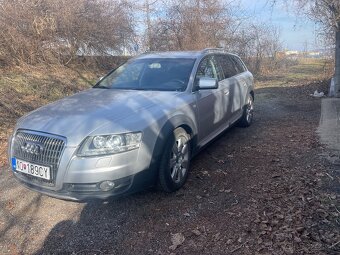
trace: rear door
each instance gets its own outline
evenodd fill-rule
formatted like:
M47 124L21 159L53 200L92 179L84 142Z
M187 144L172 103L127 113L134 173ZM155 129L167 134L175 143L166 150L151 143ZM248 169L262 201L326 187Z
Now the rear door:
M232 122L238 117L241 107L241 98L242 92L240 87L238 83L239 83L238 74L239 74L234 61L231 55L223 54L218 55L218 60L223 70L225 79L223 81L224 86L228 89L225 90L228 92L228 98L227 105L223 106L226 108L225 111L224 121L227 123Z
M236 72L235 81L235 86L236 86L235 90L238 91L238 95L234 99L235 109L237 110L242 109L246 102L248 90L248 86L252 83L251 78L248 74L247 70L240 58L232 55L231 58L235 67Z

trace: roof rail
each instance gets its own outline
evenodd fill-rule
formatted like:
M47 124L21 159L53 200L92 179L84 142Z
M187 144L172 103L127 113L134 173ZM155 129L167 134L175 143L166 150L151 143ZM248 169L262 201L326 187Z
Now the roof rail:
M146 51L140 54L141 55L148 54L159 53L159 51Z
M214 52L218 51L216 52L225 52L225 49L221 47L219 48L206 48L201 51L203 53Z

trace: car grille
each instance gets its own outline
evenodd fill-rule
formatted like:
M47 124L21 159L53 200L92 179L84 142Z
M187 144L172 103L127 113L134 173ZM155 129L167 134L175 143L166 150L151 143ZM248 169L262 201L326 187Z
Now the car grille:
M36 132L24 131L18 131L15 136L12 147L13 157L23 160L28 162L51 167L51 180L48 180L33 176L24 173L16 172L20 177L26 181L36 184L44 186L54 186L58 169L59 161L65 146L65 140L62 138L58 138L54 136L46 134L41 134ZM31 142L40 144L44 148L41 152L36 154L23 150L22 147L24 147L27 142Z

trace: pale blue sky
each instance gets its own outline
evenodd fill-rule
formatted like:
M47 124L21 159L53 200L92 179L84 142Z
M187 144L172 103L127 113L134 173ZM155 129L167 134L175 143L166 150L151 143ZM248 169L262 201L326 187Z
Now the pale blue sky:
M274 6L274 9L268 4L269 0L241 0L242 9L245 9L247 14L248 15L262 22L268 22L280 28L281 36L281 40L285 48L292 50L304 50L307 41L307 49L310 50L321 47L317 45L315 35L315 24L306 18L302 16L298 17L293 10L289 11L287 7L283 6Z

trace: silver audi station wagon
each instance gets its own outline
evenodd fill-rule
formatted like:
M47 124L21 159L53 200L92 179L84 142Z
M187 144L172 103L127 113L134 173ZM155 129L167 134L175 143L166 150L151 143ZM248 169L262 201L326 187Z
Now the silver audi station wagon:
M173 192L182 187L187 179L191 158L206 144L234 123L246 127L251 124L253 117L254 88L252 75L238 56L227 53L220 49L206 49L202 51L174 52L159 52L143 54L130 60L105 76L94 87L40 108L19 119L9 142L9 157L14 176L24 185L31 189L60 199L77 200L84 200L92 198L105 198L133 192L147 187L156 185L166 192Z

